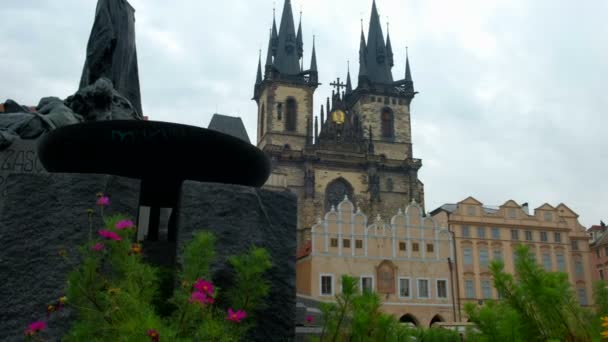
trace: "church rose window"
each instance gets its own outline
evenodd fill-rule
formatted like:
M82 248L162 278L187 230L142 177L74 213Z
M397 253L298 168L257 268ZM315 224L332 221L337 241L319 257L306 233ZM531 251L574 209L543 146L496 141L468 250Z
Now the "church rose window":
M381 121L382 137L387 138L392 138L394 135L394 130L393 126L394 122L393 117L393 113L391 109L387 107L386 107L382 110L381 117Z
M286 100L286 130L289 131L295 131L296 129L297 113L297 104L295 100L296 99L290 98Z
M345 196L348 196L349 200L353 201L352 197L353 191L352 187L347 181L342 178L338 178L330 183L327 187L325 196L326 200L325 207L327 211L331 210L332 205L336 207L336 210L339 203L344 200Z

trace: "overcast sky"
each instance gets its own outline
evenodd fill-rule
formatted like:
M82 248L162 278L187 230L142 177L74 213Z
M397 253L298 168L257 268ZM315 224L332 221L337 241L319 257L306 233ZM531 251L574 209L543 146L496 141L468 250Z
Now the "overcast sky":
M403 78L407 44L417 96L411 105L414 155L424 161L419 178L425 183L426 209L431 210L445 203L454 203L471 195L487 205L499 205L510 199L536 208L547 202L555 206L562 201L579 214L581 223L588 227L608 217L608 140L606 134L608 100L605 84L608 73L608 1L511 0L507 1L471 0L376 0L384 29L388 20L395 56L394 79ZM252 98L259 48L265 55L272 16L273 0L179 0L130 0L136 11L136 31L143 110L152 120L169 121L206 127L214 112L243 117L250 139L255 140L256 106ZM3 0L0 12L0 101L10 98L22 104L36 105L43 96L67 97L75 92L79 82L96 5L96 0ZM326 85L337 77L345 78L347 60L351 61L354 81L357 77L360 21L363 17L366 35L372 0L293 0L294 16L302 9L306 67L310 62L312 35L316 36L320 86L315 95L315 115L322 100L332 92ZM276 0L278 24L284 0Z

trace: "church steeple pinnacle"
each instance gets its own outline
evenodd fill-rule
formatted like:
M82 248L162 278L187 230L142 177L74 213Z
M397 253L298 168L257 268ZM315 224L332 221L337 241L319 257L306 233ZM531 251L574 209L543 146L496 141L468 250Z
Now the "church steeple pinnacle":
M271 28L270 33L268 48L267 53L265 66L268 72L273 63L273 54L274 56L273 49L274 51L273 46L272 30Z
M389 84L393 82L388 59L387 47L385 43L380 22L378 11L374 0L372 6L372 11L370 19L369 30L367 38L366 53L366 75L371 82L385 84Z
M294 22L291 3L291 0L285 0L278 37L278 46L274 62L275 68L281 73L287 75L296 75L300 73L300 68L297 47L296 35Z
M348 96L348 94L352 93L352 86L350 72L350 64L348 60L347 63L347 73L346 90L345 92Z
M387 38L386 43L387 57L390 69L391 68L394 66L394 59L390 37L389 28L389 24L387 21Z
M317 67L316 51L315 44L315 36L313 36L313 44L312 51L311 62L310 71L317 72Z
M262 76L261 61L261 48L259 51L259 56L257 72L256 77L256 83L254 84L258 85L261 84L262 80Z
M411 73L409 62L408 48L406 46L406 62L405 77L405 81L412 82L412 78Z
M270 42L269 49L269 51L271 46L272 56L276 56L276 54L278 47L278 40L279 42L276 21L275 9L273 6L273 22L271 32Z
M303 56L303 47L302 28L302 12L300 12L300 20L297 33L296 41L298 56L300 58L304 57Z
M359 75L360 79L363 76L367 76L367 67L366 69L367 60L366 56L367 56L366 50L367 50L364 32L363 31L363 20L361 20L361 26L362 24L361 31L360 45L359 56L359 62L360 66L359 71Z

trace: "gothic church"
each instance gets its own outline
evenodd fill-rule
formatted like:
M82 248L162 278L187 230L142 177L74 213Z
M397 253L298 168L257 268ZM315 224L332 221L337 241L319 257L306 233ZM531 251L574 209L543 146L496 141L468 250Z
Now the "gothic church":
M272 174L265 187L280 190L288 189L298 195L298 243L308 238L310 229L325 212L329 211L347 196L363 212L388 219L413 200L424 207L424 191L422 182L418 178L418 171L422 164L420 159L413 158L411 132L410 105L415 93L407 56L404 79L394 80L391 70L394 64L390 35L384 36L375 2L373 2L368 34L361 32L359 52L359 68L357 88L353 88L349 71L344 84L338 79L330 84L336 88L320 110L319 116L314 115L313 95L319 83L314 39L309 69L303 67L303 42L301 22L296 33L290 0L285 0L279 28L273 20L265 63L263 70L260 55L253 97L258 106L257 145L271 158Z

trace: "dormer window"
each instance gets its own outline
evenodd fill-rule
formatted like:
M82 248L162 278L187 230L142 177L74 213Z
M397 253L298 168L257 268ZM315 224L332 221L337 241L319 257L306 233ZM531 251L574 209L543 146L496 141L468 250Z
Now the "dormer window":
M381 115L381 123L382 137L385 138L393 138L394 136L394 118L392 109L388 107L386 107L382 110Z

